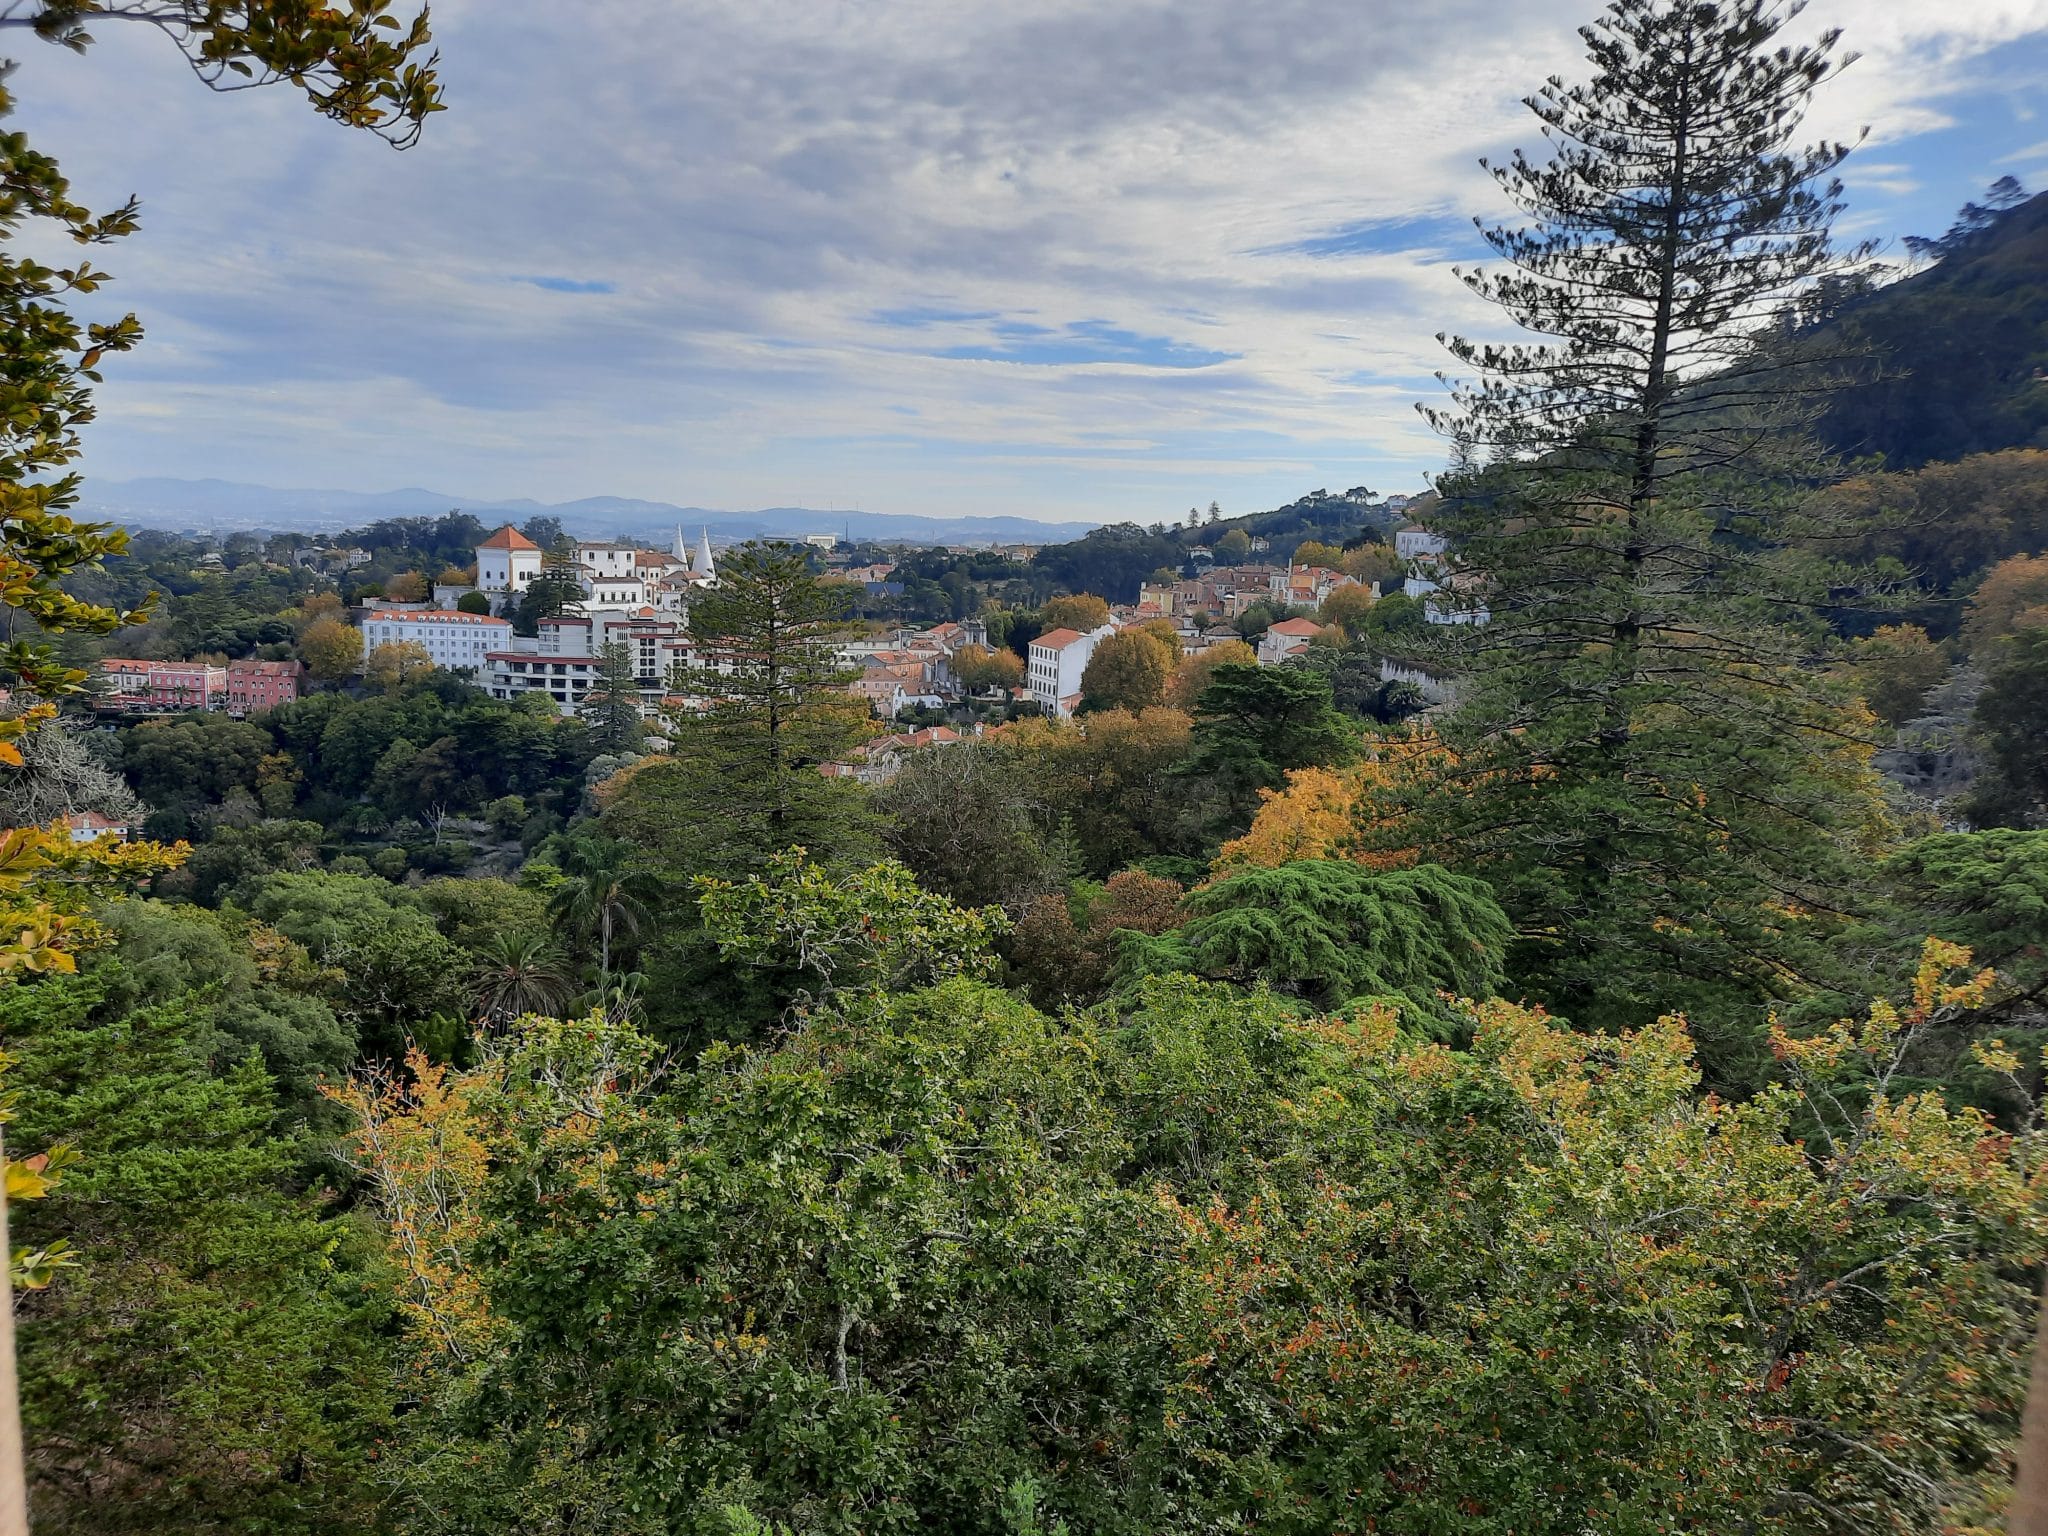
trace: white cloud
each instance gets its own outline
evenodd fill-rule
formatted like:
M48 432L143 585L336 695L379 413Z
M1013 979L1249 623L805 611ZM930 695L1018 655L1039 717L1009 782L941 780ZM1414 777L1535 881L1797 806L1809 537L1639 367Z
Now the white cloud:
M733 506L775 503L822 482L878 508L1147 516L1208 495L1221 476L1280 500L1318 482L1412 484L1441 454L1411 407L1442 358L1434 332L1496 325L1440 262L1393 250L1330 257L1266 254L1372 220L1404 226L1420 248L1469 253L1463 220L1504 211L1474 158L1531 137L1516 99L1549 72L1575 73L1584 1L1236 0L880 0L861 6L738 0L445 0L436 6L451 108L404 157L321 122L281 91L208 99L153 39L110 35L88 60L35 51L16 81L30 131L61 147L84 195L105 203L134 185L147 195L145 235L107 256L152 337L112 374L91 444L102 473L189 473L364 487L420 481L490 495L634 494ZM1818 0L1801 27L1843 24L1866 55L1827 92L1814 126L1845 136L1874 121L1888 147L1942 124L1984 50L2048 25L2048 0ZM1210 369L990 360L998 327L1028 324L1062 337L1094 324L1153 345L1226 355ZM1890 152L1858 185L1903 196L1917 177ZM905 310L988 317L892 327L875 317ZM610 291L537 289L536 275Z

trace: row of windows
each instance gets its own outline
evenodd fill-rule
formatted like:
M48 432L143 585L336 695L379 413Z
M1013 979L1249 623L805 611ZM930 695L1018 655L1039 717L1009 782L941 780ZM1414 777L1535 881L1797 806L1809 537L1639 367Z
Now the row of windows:
M386 624L366 626L366 632L388 639L399 638L421 638L425 637L476 640L483 638L478 629L472 626L438 625L403 625Z

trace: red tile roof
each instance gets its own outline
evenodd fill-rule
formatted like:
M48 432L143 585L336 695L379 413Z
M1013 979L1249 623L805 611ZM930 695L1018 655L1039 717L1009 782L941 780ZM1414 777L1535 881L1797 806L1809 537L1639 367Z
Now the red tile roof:
M511 629L510 620L455 610L372 610L362 615L363 621L385 621L427 624L449 623L486 626L496 629Z
M478 547L482 548L518 551L538 551L540 546L526 537L508 523L484 540Z
M88 810L61 818L71 829L107 831L128 831L130 823L126 820L109 817L101 813Z
M1050 649L1061 650L1082 638L1081 632L1064 627L1041 634L1030 643L1035 646L1044 646Z

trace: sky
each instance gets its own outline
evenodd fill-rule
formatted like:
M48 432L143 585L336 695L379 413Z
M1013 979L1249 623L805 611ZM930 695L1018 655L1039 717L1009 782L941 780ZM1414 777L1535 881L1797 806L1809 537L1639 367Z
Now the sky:
M1580 76L1578 0L453 0L433 5L448 107L405 154L320 119L287 88L209 95L163 37L109 20L85 57L14 37L16 126L59 159L88 207L142 197L142 232L97 256L116 277L89 312L137 311L148 340L109 364L83 467L106 480L159 475L365 491L420 485L474 498L628 496L729 509L777 506L1153 522L1217 500L1229 514L1264 510L1318 487L1416 491L1444 459L1414 405L1441 397L1439 332L1504 334L1450 270L1485 255L1471 221L1509 213L1477 158L1537 141L1521 98L1551 72ZM1812 136L1868 137L1848 163L1845 235L1889 241L1944 230L1958 206L2003 173L2048 188L2048 0L1815 0L1794 30L1840 27L1859 59L1815 103Z

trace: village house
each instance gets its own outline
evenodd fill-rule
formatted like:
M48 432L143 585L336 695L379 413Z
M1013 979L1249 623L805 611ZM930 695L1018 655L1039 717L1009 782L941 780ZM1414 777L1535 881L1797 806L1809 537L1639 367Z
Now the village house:
M230 662L227 667L227 714L238 718L273 709L298 699L305 668L298 660L271 661L243 659Z
M1257 603L1270 600L1276 567L1264 564L1213 568L1192 579L1175 585L1175 612L1204 612L1227 619L1237 618Z
M1273 600L1291 606L1319 607L1334 591L1361 585L1356 578L1326 567L1292 565L1284 571L1275 571L1269 579L1269 590Z
M1171 618L1176 614L1181 587L1194 583L1146 583L1141 584L1137 602L1133 607L1131 616L1135 622L1141 623L1164 618Z
M1290 618L1271 625L1260 639L1257 649L1258 663L1263 666L1273 666L1306 650L1323 627L1314 620L1303 618Z
M546 696L563 716L577 714L601 678L607 646L623 646L633 675L642 715L655 714L667 700L676 668L696 664L698 659L682 625L647 605L636 609L591 609L540 620L536 638L515 637L486 655L479 683L494 699L513 700L534 692Z
M679 525L669 552L654 551L625 541L585 540L574 545L574 563L566 572L577 581L584 604L635 610L648 605L677 616L687 611L688 593L695 588L716 584L716 570L707 530L703 530L693 553ZM545 571L545 552L508 523L477 546L477 590L491 598L494 611L500 612Z
M1395 531L1395 553L1409 566L1402 593L1425 603L1425 619L1432 624L1480 626L1488 623L1490 615L1482 599L1478 598L1471 574L1451 571L1446 538L1412 522Z
M1115 624L1105 624L1084 634L1069 628L1055 629L1031 641L1026 681L1032 696L1048 714L1061 719L1070 718L1079 704L1082 675L1099 642L1116 632Z
M540 546L507 524L485 539L475 550L477 590L496 599L521 594L543 571L543 553Z
M91 811L82 811L58 819L66 826L69 841L75 845L87 844L104 840L127 841L133 833L133 826L124 818L115 818Z
M827 776L848 778L873 786L889 783L900 773L907 755L914 751L956 745L967 738L946 725L879 737L854 750L849 762L824 765L822 770Z

